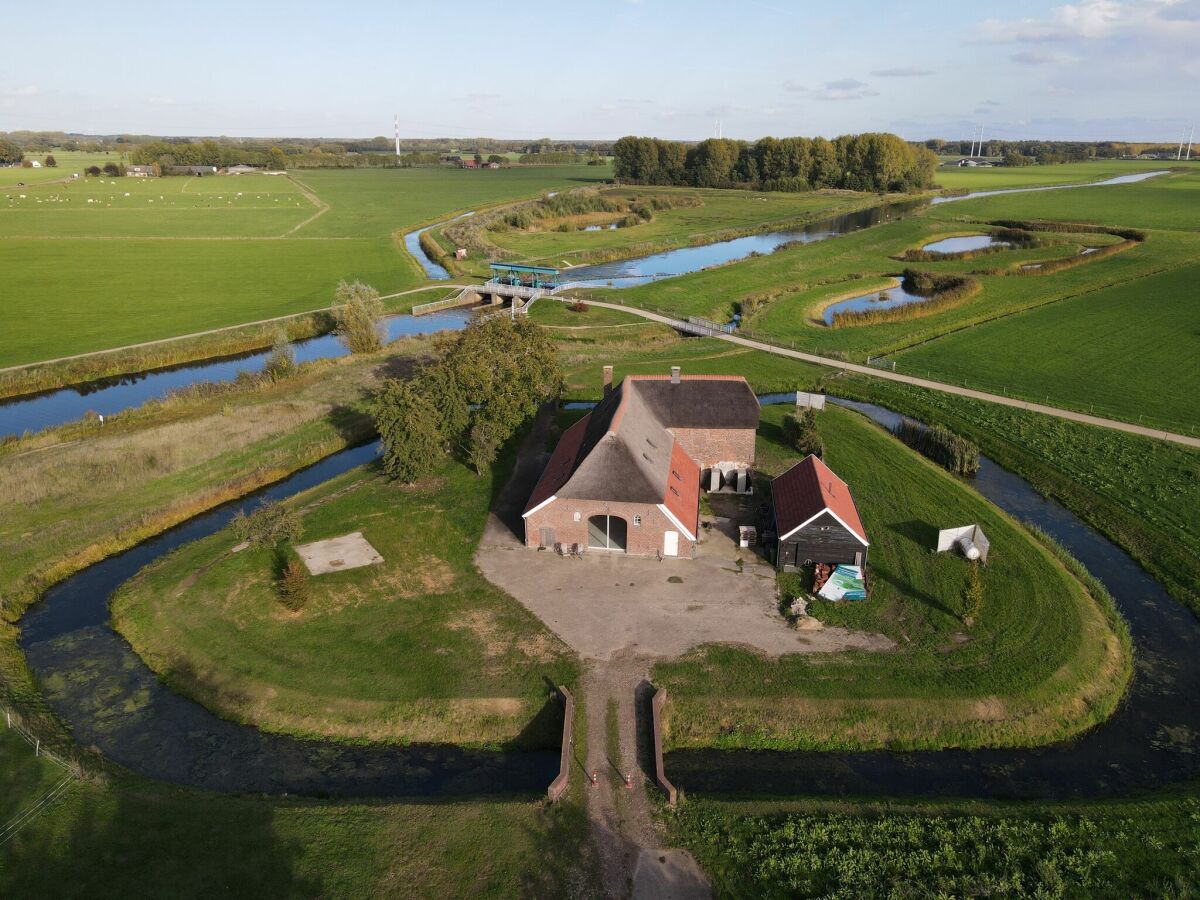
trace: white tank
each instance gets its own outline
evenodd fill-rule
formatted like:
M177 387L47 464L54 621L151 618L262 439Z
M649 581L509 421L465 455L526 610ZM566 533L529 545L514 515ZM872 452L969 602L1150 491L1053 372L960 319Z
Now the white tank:
M969 537L964 536L958 539L957 545L964 556L969 560L978 560L982 554L979 549Z

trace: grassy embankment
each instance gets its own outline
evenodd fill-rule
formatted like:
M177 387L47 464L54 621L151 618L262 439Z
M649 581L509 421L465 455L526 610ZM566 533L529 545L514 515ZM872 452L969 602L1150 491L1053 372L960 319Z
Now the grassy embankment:
M533 734L527 728L546 702L547 684L573 683L577 673L569 649L522 606L489 583L475 570L473 558L493 496L507 476L516 451L510 448L484 478L450 461L428 483L411 488L392 483L373 465L337 478L288 502L303 515L303 543L360 531L384 559L381 564L310 578L312 596L299 612L285 610L275 590L278 562L269 548L230 553L238 539L228 530L185 547L146 569L119 590L112 600L113 623L138 653L170 686L226 718L298 736L353 740L448 743L476 746L557 746L561 733L557 724Z
M669 690L668 743L674 747L802 749L922 748L1039 745L1070 736L1104 720L1114 708L1132 671L1128 635L1098 584L1083 585L1057 556L967 487L855 413L833 408L819 416L828 464L851 485L870 540L870 600L860 603L813 602L809 611L823 622L887 634L898 644L894 652L765 658L740 648L708 647L654 668L654 682ZM985 600L977 621L968 626L964 595L968 564L958 556L932 552L937 530L954 522L979 522L991 540L989 563L984 570ZM765 471L776 474L796 459L782 444L779 426L785 408L765 408L757 461Z
M25 324L0 340L0 367L113 347L324 307L340 279L366 281L385 294L421 285L425 275L401 247L400 233L458 210L503 202L605 177L608 169L567 166L478 172L444 169L304 171L293 180L266 176L142 179L89 179L69 186L45 185L25 191L26 200L0 201L0 267L5 273L9 315Z
M654 211L652 220L608 231L607 224L624 219L628 212L599 213L541 219L528 228L489 232L486 239L524 260L553 266L576 265L592 261L646 255L678 247L708 243L756 232L784 229L883 202L878 195L843 191L822 191L807 193L765 193L709 189L647 186L606 189L599 196L624 204L656 197L699 203ZM573 228L585 225L602 225L602 231L558 231L564 225Z
M280 321L257 325L237 326L215 333L182 338L145 346L0 372L0 398L19 396L129 373L141 372L270 348L281 328L292 341L328 333L334 326L333 317L326 311L294 314ZM445 287L430 287L383 300L387 312L394 314L406 313L416 304L450 296Z
M1200 802L1193 797L1160 797L1119 803L1002 804L998 803L796 801L777 804L691 800L669 824L674 839L693 853L712 877L717 898L747 898L900 896L907 897L1004 896L1128 898L1138 896L1189 897L1200 891Z

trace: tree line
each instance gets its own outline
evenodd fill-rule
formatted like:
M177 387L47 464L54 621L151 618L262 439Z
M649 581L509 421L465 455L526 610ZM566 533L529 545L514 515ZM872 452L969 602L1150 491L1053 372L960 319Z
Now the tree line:
M889 191L912 192L932 187L937 161L935 154L923 147L915 146L890 133L867 133L858 135L844 135L834 139L794 137L783 138L765 137L753 143L729 139L710 139L694 144L646 137L626 136L614 143L614 176L626 183L791 191L831 188L880 192Z

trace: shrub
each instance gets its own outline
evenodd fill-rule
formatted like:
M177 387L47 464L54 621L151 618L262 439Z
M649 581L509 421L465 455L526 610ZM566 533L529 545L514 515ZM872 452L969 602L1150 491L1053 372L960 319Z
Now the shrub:
M290 554L277 582L277 589L280 601L286 608L294 612L301 610L310 598L311 594L311 577L309 571L302 561Z
M122 174L121 169L116 163L108 162L103 167L103 173L112 177L116 177Z
M247 516L243 509L238 511L231 524L231 529L236 537L255 546L268 547L276 547L285 542L294 542L301 537L303 529L302 520L298 512L277 502L267 501Z
M304 531L304 524L300 519L300 514L288 506L269 500L247 516L245 510L239 510L229 527L233 529L234 537L258 547L275 547L286 541L296 541Z
M936 425L928 427L903 417L894 428L894 433L901 441L953 473L964 476L973 476L978 472L980 452L977 445L944 427Z
M799 414L788 413L784 416L782 428L786 444L794 449L803 456L812 454L822 458L824 446L818 430L815 411L811 409L807 409Z
M582 299L578 299L574 303L570 305L569 309L574 312L580 313L584 313L588 312L589 308L586 302Z
M276 330L271 352L266 361L263 372L275 381L287 377L295 371L296 365L295 354L285 329L280 328Z
M368 353L377 351L382 348L386 335L383 321L384 309L378 293L374 288L357 281L349 284L342 280L336 290L334 315L336 323L335 331L352 353Z

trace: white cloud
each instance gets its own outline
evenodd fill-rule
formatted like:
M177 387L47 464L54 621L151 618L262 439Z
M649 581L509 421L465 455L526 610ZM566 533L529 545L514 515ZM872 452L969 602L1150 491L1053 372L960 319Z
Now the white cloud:
M844 78L825 82L819 88L811 88L791 80L784 82L783 87L786 91L803 93L816 100L829 101L853 100L878 96L878 92L871 89L869 85L859 80L852 78Z
M37 85L30 84L20 86L0 88L0 97L11 98L16 98L38 96L41 92Z
M878 77L922 77L936 74L934 70L923 68L916 66L902 66L890 68L873 70L868 74Z
M1076 61L1076 58L1064 53L1040 49L1022 50L1009 56L1010 60L1021 65L1037 66L1053 64L1063 64Z

